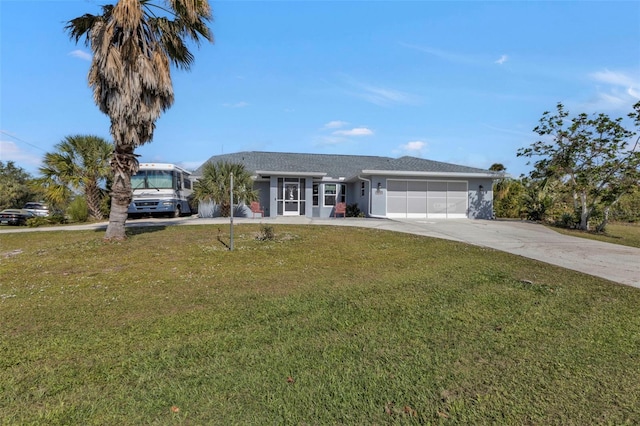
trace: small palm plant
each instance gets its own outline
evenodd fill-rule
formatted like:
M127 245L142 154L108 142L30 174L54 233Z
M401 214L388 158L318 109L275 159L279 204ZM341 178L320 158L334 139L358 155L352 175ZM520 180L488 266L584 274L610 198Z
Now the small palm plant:
M109 163L113 149L113 144L100 137L88 135L76 135L67 137L55 146L55 152L46 153L43 160L43 165L39 170L42 177L35 182L44 190L45 199L53 206L62 206L71 198L74 193L83 195L86 201L89 214L92 219L98 220L103 218L102 207L102 199L106 196L106 191L102 186L111 175L111 169Z
M258 192L253 189L253 180L250 174L242 164L225 162L204 164L202 177L194 184L194 198L201 202L212 202L216 204L220 207L220 215L228 218L231 214L231 201L230 192L231 176L233 173L233 195L234 201L241 202L246 204L258 200Z

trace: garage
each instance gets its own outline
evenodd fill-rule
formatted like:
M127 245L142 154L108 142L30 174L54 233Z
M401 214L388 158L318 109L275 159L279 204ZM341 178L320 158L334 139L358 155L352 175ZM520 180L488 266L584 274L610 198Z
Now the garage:
M391 218L466 218L468 209L468 181L416 180L405 180L387 179L387 216Z

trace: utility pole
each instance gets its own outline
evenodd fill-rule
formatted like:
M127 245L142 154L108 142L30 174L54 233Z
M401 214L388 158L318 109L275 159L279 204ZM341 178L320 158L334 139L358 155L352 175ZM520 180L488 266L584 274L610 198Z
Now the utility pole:
M234 245L233 222L234 210L233 205L234 201L233 196L233 173L230 173L230 243L229 250L233 252Z

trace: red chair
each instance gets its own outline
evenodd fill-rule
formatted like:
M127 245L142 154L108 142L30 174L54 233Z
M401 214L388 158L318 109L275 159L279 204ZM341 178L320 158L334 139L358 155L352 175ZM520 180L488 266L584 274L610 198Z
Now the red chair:
M344 218L345 216L346 218L346 203L342 202L335 204L334 214L334 218L335 218L340 214L342 214Z
M264 218L264 209L262 208L261 207L259 202L251 202L250 205L250 209L253 214L253 218L255 219L255 215L256 213L260 213L262 218L263 216Z

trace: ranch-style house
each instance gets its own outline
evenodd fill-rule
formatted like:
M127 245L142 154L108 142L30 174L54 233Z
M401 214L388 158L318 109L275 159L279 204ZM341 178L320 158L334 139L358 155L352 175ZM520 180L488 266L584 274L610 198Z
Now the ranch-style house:
M254 189L258 190L260 206L266 217L300 215L312 218L329 218L334 216L336 203L355 204L366 217L383 218L455 218L488 219L493 218L492 191L493 181L504 175L488 170L406 156L398 158L374 156L289 153L249 151L212 156L206 163L226 162L242 164L253 175ZM248 206L241 205L233 215L251 217L252 213ZM216 216L216 210L214 206L209 209L200 209L200 215ZM192 173L195 179L202 175L204 164Z

